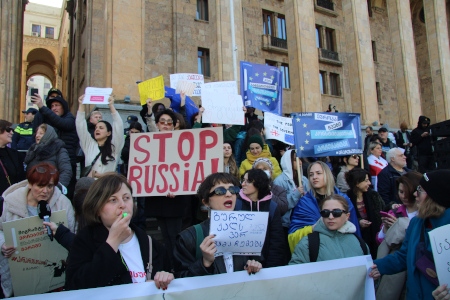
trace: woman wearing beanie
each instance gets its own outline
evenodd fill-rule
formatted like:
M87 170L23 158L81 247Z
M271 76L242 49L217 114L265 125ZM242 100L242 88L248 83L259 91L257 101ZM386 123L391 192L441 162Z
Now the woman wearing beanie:
M262 140L261 136L257 135L252 135L248 140L248 150L246 153L247 160L246 158L240 165L239 172L240 176L243 176L246 171L252 169L253 163L259 158L268 158L272 163L273 167L272 178L276 178L277 176L281 174L281 170L277 160L272 156L268 147Z
M438 170L424 174L415 193L418 210L418 214L416 218L411 219L404 241L400 250L381 259L375 260L369 275L375 279L385 274L394 274L406 270L407 272L407 299L434 299L432 294L438 287L438 280L434 262L432 258L430 239L428 233L432 230L450 224L450 201L448 197L450 193L450 187L448 183L448 178L450 178L450 170Z

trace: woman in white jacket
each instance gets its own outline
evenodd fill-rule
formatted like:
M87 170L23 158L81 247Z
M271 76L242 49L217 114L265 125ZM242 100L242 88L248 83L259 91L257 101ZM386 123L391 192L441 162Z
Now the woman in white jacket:
M125 140L123 134L123 122L114 106L114 97L111 95L108 100L108 105L110 109L113 120L114 121L112 125L103 119L96 124L93 139L88 131L85 116L85 109L83 103L84 94L78 99L79 103L79 106L76 118L76 127L78 136L80 140L80 145L85 155L86 166L93 165L87 177L100 178L104 173L116 171L118 162Z

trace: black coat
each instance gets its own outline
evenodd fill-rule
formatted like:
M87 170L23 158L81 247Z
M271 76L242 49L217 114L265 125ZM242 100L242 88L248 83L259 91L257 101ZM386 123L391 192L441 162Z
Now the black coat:
M146 211L149 212L149 217L164 218L164 217L173 218L183 218L186 214L187 207L190 203L191 195L179 195L171 198L164 196L152 196L146 198Z
M432 149L432 139L430 135L424 137L420 136L425 132L429 132L429 128L423 128L420 124L418 127L414 129L411 133L411 137L410 141L413 145L413 147L416 147L418 157L419 156L428 156L433 154Z
M4 166L9 177L11 185L19 182L25 179L25 173L24 168L23 161L20 156L18 151L7 147L3 147L5 148L0 148L0 159ZM0 165L0 196L10 185L6 177L6 175L2 167Z
M373 259L375 259L377 255L378 244L376 240L377 234L380 230L381 224L381 217L380 213L383 209L383 201L379 194L375 191L370 189L367 192L363 193L363 199L367 215L367 220L372 222L370 226L365 228L361 227L362 237L368 246ZM347 194L355 208L358 220L360 220L361 216L357 208L357 197L352 190L348 190Z
M132 280L129 272L121 260L120 251L116 252L106 241L109 231L101 224L93 226L88 226L82 229L76 236L69 253L68 264L66 271L66 288L70 290L101 287L132 283ZM152 274L152 279L157 272L165 270L170 272L170 262L163 246L153 239L152 242L152 263L153 267ZM144 231L132 224L129 225L135 233L139 242L143 265L145 270L149 261L149 241L147 235Z
M176 244L174 251L175 277L178 278L200 276L226 273L226 267L222 256L216 257L213 264L207 269L203 264L203 258L196 259L197 247L197 243L200 244L203 240L199 242L197 241L195 228L192 226L178 234ZM248 260L254 259L259 260L256 258L247 256L233 255L233 263L234 271L242 271ZM203 239L209 235L210 225L210 218L200 223L203 230Z
M396 181L401 175L401 174L392 167L389 163L378 175L377 190L384 202L384 207L389 211L392 204L399 203L401 204L397 196L398 191ZM405 173L411 171L405 167L404 169Z

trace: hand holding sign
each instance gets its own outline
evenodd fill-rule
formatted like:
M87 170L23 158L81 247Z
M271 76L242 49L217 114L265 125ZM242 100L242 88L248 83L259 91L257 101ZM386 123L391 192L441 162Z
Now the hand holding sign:
M214 263L215 258L215 254L217 251L216 245L213 239L216 236L213 234L210 235L204 238L203 242L200 244L200 248L202 252L203 260L203 265L208 268L209 267Z
M105 88L87 87L85 90L84 98L82 103L85 104L108 104L109 100L109 97L112 93L113 89L111 88Z

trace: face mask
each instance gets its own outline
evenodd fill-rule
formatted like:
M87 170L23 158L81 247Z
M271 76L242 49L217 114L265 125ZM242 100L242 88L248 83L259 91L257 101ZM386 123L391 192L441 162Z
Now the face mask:
M271 172L268 170L263 170L266 174L268 177L269 178L271 178Z

